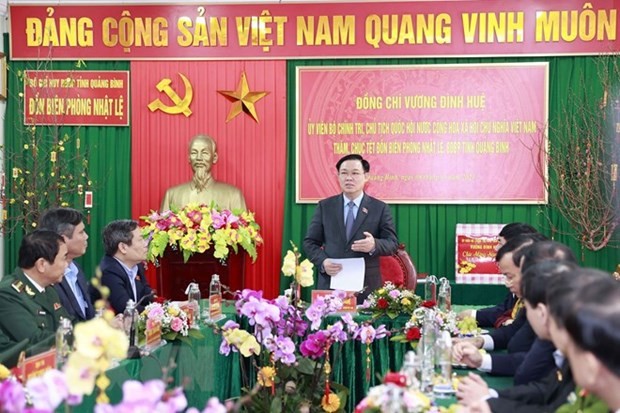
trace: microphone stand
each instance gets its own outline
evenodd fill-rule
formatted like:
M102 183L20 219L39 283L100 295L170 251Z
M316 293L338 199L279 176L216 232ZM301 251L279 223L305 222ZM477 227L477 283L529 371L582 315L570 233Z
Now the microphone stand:
M141 358L140 350L138 346L134 344L136 341L136 330L135 321L137 317L133 313L131 316L131 320L129 336L129 341L130 345L127 352L127 359L137 359ZM138 307L146 298L154 296L156 292L152 291L150 293L145 295L136 303L134 307L134 312L137 312Z

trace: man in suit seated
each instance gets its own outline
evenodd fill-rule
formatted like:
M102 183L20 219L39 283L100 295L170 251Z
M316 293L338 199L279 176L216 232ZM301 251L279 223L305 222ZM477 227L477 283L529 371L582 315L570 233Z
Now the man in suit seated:
M143 263L146 259L147 251L147 242L143 237L137 221L131 220L118 220L110 222L104 229L103 239L105 254L100 263L100 269L102 273L101 283L110 289L109 303L117 314L123 314L127 303L130 299L139 304L137 308L140 313L146 305L152 301L154 292L149 285L145 277Z
M492 374L501 375L514 375L523 359L525 353L529 351L535 340L536 336L528 322L522 305L519 297L515 309L514 322L493 331L489 334L471 339L464 339L457 342L454 347L454 354L455 358L470 366ZM534 240L538 239L535 234L520 235L506 244L497 253L499 269L505 276L511 292L520 297L520 285L521 277L520 266L514 261L514 254L525 247L534 244ZM498 350L507 349L508 354L482 354L477 350L481 348L488 350ZM528 377L529 380L537 377Z
M488 307L478 310L464 310L457 315L461 319L467 316L471 316L475 318L479 327L493 327L498 328L502 326L510 324L514 321L513 312L517 297L509 290L503 301L494 306ZM537 234L536 241L546 239L542 235L537 232L533 227L524 223L517 222L511 223L504 226L498 235L499 240L497 248L498 252L506 243L522 235L533 234ZM496 262L499 262L500 256L496 254ZM522 238L525 242L528 238Z
M620 356L618 350L620 346L620 283L606 273L591 269L583 269L582 271L599 275L597 280L583 287L575 298L573 306L569 307L569 311L558 311L559 323L566 329L568 341L566 353L569 360L576 384L586 392L590 392L595 396L578 401L583 404L583 411L598 411L603 408L610 412L620 412ZM595 410L594 406L589 410L587 405L597 404L595 397L599 397L599 410Z
M557 408L566 402L569 395L575 388L575 384L569 363L565 356L568 344L568 334L562 324L557 322L558 307L563 307L565 313L567 308L574 306L582 288L601 278L599 274L585 273L577 268L573 270L552 274L542 280L542 285L538 285L535 278L526 279L524 273L524 297L528 297L526 303L528 310L528 317L540 338L550 338L558 350L554 353L557 367L543 378L526 384L498 390L490 389L480 376L473 374L461 380L457 392L460 404L467 407L472 407L471 411L482 411L524 413L535 412L548 413L555 412ZM539 294L538 292L544 292L546 304L530 305L530 296ZM532 316L533 312L538 314L537 321ZM544 263L539 265L547 266L552 264ZM538 291L527 292L530 288Z
M365 262L364 292L358 295L358 303L362 303L369 294L382 286L380 270L379 256L392 254L398 249L398 241L391 213L388 205L381 201L366 194L364 188L369 179L370 164L358 154L349 154L342 158L335 164L342 193L323 200L319 202L303 242L303 248L309 259L318 269L317 289L330 289L330 278L336 276L342 269L341 265L333 262L332 258L354 258L363 257Z
M95 315L95 310L90 295L90 287L82 269L74 260L84 255L86 251L88 236L86 232L82 213L72 208L55 208L45 211L39 221L39 228L53 231L63 237L68 250L67 256L68 264L62 281L54 285L62 304L75 321L83 321L92 319Z
M67 247L62 237L53 231L41 230L37 230L24 236L19 249L18 268L14 274L3 278L0 284L0 329L9 339L4 341L5 348L0 348L0 352L4 351L28 338L30 345L49 340L51 346L61 317L71 319L69 315L61 303L58 295L52 284L61 282L67 265Z

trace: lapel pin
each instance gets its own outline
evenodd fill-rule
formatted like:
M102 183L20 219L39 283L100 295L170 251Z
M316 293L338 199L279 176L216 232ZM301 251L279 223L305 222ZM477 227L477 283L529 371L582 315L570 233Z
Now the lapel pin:
M365 207L363 207L362 210L363 213L366 214L368 213L368 209Z
M62 307L60 303L56 302L56 304L55 302L53 306L55 311L56 310L57 310L61 308Z

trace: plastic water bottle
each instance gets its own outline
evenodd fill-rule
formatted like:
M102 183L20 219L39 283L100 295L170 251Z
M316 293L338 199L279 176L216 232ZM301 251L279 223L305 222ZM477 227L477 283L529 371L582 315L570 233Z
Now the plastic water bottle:
M432 309L428 309L425 313L423 322L422 337L418 347L418 357L420 360L420 390L427 395L432 395L433 389L433 383L435 368L435 350L436 332L435 311Z
M415 391L420 391L420 383L417 377L417 371L419 367L416 359L416 355L414 351L408 351L405 355L403 364L400 372L406 376L407 380L407 385L408 389Z
M221 286L220 279L218 274L213 274L212 277L209 288L209 298L208 313L206 318L214 320L220 316L212 317L216 312L221 311Z
M434 275L428 275L425 281L425 300L430 301L437 302L437 277Z
M135 346L134 347L138 345L137 335L138 313L136 309L136 304L131 298L127 302L125 310L123 314L124 331L127 335L129 339L129 347Z
M449 332L443 331L437 340L436 347L436 373L438 378L434 387L434 393L436 397L451 397L453 392L452 381L452 340Z
M73 346L73 327L71 322L69 319L61 317L59 321L59 326L56 332L55 340L56 348L56 367L61 368L66 362L70 353L71 353Z
M450 282L447 278L443 277L440 280L439 292L438 297L438 308L443 311L451 311L451 287Z
M199 284L194 282L189 284L187 294L188 304L192 310L193 314L193 318L191 327L195 329L200 329L201 306L200 308L201 298L201 294Z

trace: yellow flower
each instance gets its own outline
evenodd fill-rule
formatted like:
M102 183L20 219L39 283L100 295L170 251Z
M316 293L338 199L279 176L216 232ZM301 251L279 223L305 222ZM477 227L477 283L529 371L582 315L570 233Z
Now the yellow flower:
M385 294L385 290L384 288L380 288L380 289L376 291L377 296L378 295L382 295Z
M193 250L193 247L195 242L197 238L196 231L192 229L188 229L187 234L181 239L180 244L183 249Z
M180 312L180 309L174 306L170 305L167 310L169 314L173 316L174 317L178 316Z
M339 398L336 394L332 393L328 394L330 395L324 396L322 397L321 401L321 405L324 411L329 412L337 412L340 407L340 400Z
M184 233L182 229L176 227L171 229L168 232L170 241L177 241L181 239L183 237Z
M313 275L313 264L307 259L301 262L297 270L296 278L300 285L304 287L312 286L314 282Z
M276 371L273 367L265 366L260 369L257 376L257 381L260 386L265 387L269 387L274 384L274 380L276 376Z
M84 395L91 394L94 388L96 378L100 371L95 360L78 352L73 352L70 355L66 365L65 372L68 387L72 395Z
M85 357L95 360L105 355L108 358L121 358L125 356L128 348L128 340L125 334L121 331L114 328L104 319L99 318L85 322L76 324L74 335L76 352L80 353Z
M283 261L283 264L281 269L282 273L286 276L292 276L295 274L296 266L296 256L293 251L289 250L286 255Z
M420 392L416 392L418 398L422 406L423 411L430 408L431 404L431 401L424 393Z
M223 333L223 337L224 337L228 344L235 346L244 357L248 357L254 354L259 355L261 349L259 344L254 336L250 335L247 331L239 329L234 329L232 330L228 330Z
M11 374L10 370L7 368L2 364L0 364L0 381L7 379Z
M401 303L403 306L407 306L411 304L411 301L407 298L403 298L401 301Z

